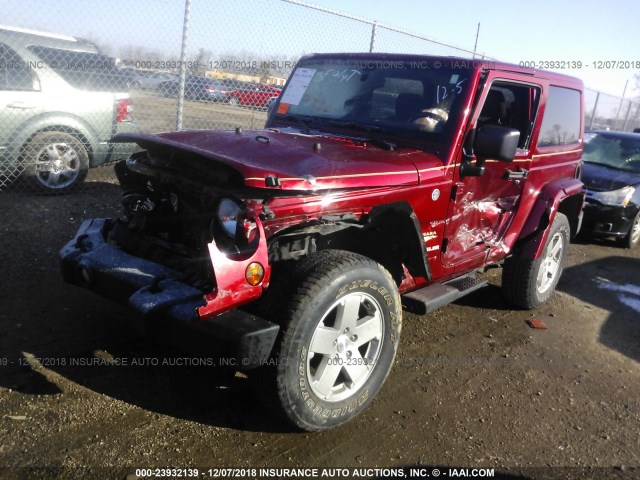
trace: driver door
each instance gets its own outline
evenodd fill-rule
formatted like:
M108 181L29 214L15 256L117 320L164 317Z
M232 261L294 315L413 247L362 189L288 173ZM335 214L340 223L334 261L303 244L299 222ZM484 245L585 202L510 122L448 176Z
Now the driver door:
M531 160L529 144L542 87L510 80L506 74L490 75L483 93L471 120L476 132L486 124L517 129L520 133L516 154L512 163L486 159L484 173L480 176L460 176L460 166L465 154L460 151L455 171L456 176L448 212L448 220L445 230L445 243L442 253L442 261L446 266L461 270L482 266L492 248L500 245L517 209L523 190L526 186ZM473 154L470 162L475 165L478 159Z

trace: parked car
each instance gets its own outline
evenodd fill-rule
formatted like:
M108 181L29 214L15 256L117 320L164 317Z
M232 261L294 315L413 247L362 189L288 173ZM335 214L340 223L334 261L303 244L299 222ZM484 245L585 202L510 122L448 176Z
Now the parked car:
M640 134L614 131L594 131L585 142L583 181L585 185L586 203L584 210L584 231L596 236L617 238L618 242L628 248L636 247L640 242Z
M278 97L271 97L267 102L267 103L266 107L268 112L272 112L271 111L275 105L276 102Z
M93 44L72 37L9 27L0 27L0 178L0 186L21 175L35 188L50 192L63 192L77 187L85 178L88 168L128 156L136 147L132 144L114 144L109 141L113 134L138 131L131 119L132 102L127 90L127 78L116 67L113 59L101 54Z
M249 86L232 90L228 92L228 100L230 105L239 105L263 108L267 108L268 103L271 98L276 97L281 94L281 89L268 85L256 84L258 85Z
M488 282L475 274L492 265L503 264L502 289L508 300L522 308L535 308L550 300L563 270L571 237L578 232L584 200L580 178L583 134L583 84L573 77L495 62L411 55L375 54L327 54L302 57L261 130L187 131L148 135L122 135L119 140L137 142L144 151L115 166L124 195L122 219L88 219L59 254L63 279L129 305L151 337L197 353L223 357L223 364L242 370L256 368L254 378L262 374L261 393L284 418L300 429L318 431L341 425L364 410L380 390L393 364L402 328L402 308L424 315L480 288Z
M127 69L131 77L131 88L147 90L155 90L163 82L177 81L177 76L172 74L160 72L147 71L134 69Z
M227 100L230 84L226 81L221 81L206 77L188 75L185 80L185 99L199 101L210 101L222 103ZM170 97L177 97L179 90L179 77L171 80L159 83L157 90L159 94Z

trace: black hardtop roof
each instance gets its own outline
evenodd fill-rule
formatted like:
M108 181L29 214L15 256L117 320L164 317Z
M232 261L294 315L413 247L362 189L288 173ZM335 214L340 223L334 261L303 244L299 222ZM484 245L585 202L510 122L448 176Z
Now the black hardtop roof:
M466 68L505 71L517 73L524 75L545 79L555 84L564 84L582 90L583 82L578 78L550 71L531 68L505 62L501 62L491 59L456 57L458 56L441 56L389 53L351 52L343 53L317 53L304 56L299 61L303 62L318 59L334 59L349 62L367 61L372 62L429 62L433 64L438 62L440 68L445 67Z

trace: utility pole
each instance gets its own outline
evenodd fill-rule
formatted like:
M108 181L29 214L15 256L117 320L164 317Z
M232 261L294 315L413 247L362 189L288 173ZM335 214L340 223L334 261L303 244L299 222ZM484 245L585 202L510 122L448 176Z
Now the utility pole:
M477 50L478 39L479 35L480 27L480 21L477 26L477 30L474 47L473 52L473 58L475 58Z
M188 29L191 7L191 0L185 0L185 6L183 26L180 63L179 86L176 111L176 130L182 130L184 100L186 77L186 63L187 51Z
M620 102L616 116L615 125L616 126L617 126L619 118L619 117L622 107L624 101L624 97L625 97L628 84L628 79L625 84Z

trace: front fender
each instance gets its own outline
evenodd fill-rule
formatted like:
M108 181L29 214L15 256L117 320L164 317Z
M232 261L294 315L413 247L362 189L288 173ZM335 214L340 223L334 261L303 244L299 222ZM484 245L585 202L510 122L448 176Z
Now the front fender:
M391 243L398 243L401 250L407 253L407 269L412 276L425 277L428 281L432 280L425 243L417 216L409 202L401 201L374 207L367 217L365 229L369 228L374 231L382 227L393 235Z
M552 224L564 201L571 197L580 196L579 201L573 203L577 207L563 212L569 216L575 215L575 219L569 218L571 224L579 224L579 217L581 213L583 196L582 191L583 183L578 179L560 179L545 185L542 189L521 232L516 244L521 250L522 258L535 259L541 257L549 232L548 226Z
M208 246L211 258L216 287L213 292L205 294L206 305L199 307L197 311L200 319L207 319L241 306L258 299L269 286L271 271L271 266L268 259L268 248L263 224L258 217L254 218L258 230L259 238L258 245L255 251L249 254L237 255L230 255L221 251L213 238ZM262 282L257 285L250 285L245 278L247 267L253 263L259 263L264 270L264 276Z

